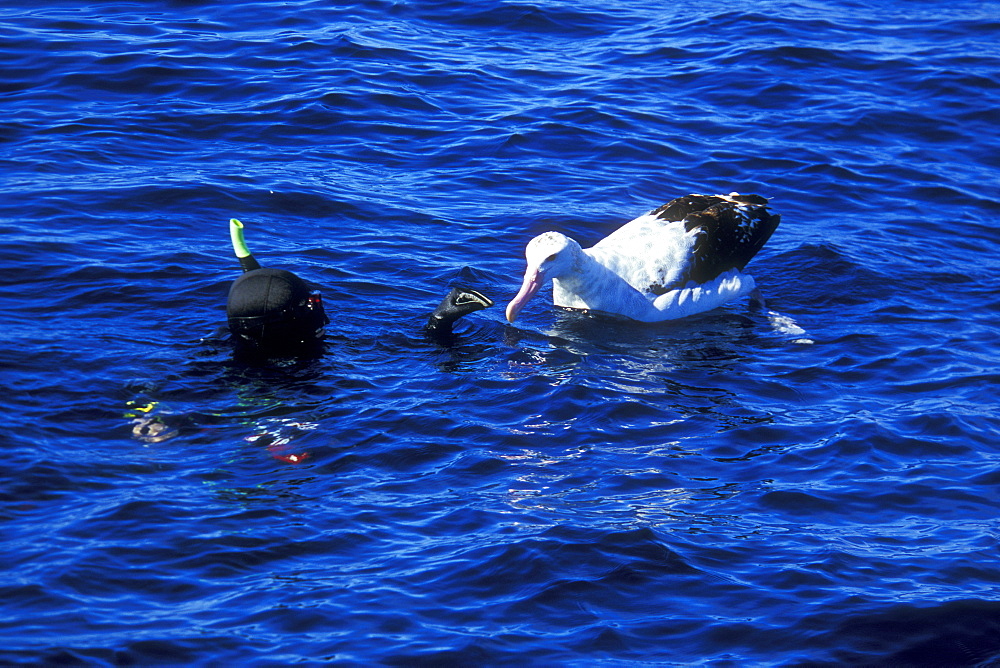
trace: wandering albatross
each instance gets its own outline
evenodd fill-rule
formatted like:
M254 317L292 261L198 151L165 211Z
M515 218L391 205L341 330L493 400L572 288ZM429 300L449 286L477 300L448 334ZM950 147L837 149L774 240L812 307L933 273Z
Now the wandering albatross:
M527 267L521 289L506 308L506 317L512 324L524 305L551 278L555 306L598 312L645 322L672 320L713 309L750 293L755 289L754 279L741 271L763 246L779 224L780 216L771 212L765 197L732 193L728 195L691 195L680 197L625 224L590 248L583 249L578 242L558 232L547 232L532 239L525 248Z

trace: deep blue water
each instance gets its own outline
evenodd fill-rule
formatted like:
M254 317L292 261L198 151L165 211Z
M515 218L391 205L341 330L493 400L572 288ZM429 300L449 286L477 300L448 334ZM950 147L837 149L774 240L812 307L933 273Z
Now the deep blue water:
M1000 3L975 1L551 2L371 1L342 6L321 2L12 2L1 7L0 408L0 664L127 665L377 664L532 665L1000 665L1000 38ZM513 328L501 311L520 283L525 241L552 228L591 244L622 223L680 194L735 191L765 194L784 220L750 268L774 311L806 331L798 335L742 302L676 324L632 325L563 312L536 298ZM321 287L332 319L323 356L259 366L234 360L223 330L227 288L238 272L226 231L230 216L245 221L249 244L262 263L292 269ZM428 340L420 329L427 315L456 281L477 287L499 303L461 322L451 346Z

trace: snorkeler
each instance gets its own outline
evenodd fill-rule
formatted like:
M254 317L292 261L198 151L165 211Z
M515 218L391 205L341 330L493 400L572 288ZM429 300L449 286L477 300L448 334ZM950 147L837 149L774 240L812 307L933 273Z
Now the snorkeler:
M329 321L323 308L321 295L295 274L286 270L263 268L249 251L244 240L243 225L238 219L230 219L230 232L234 251L244 272L231 286L227 301L227 319L236 347L244 351L263 354L291 354L314 348L322 341L325 326Z
M231 286L227 302L227 320L237 349L265 356L293 354L314 350L322 340L325 326L329 321L324 311L321 296L296 275L286 270L262 268L246 246L243 223L236 219L230 219L230 234L234 252L244 272ZM433 339L443 342L451 335L454 323L461 317L493 305L492 300L475 290L457 287L452 289L428 319L425 330Z

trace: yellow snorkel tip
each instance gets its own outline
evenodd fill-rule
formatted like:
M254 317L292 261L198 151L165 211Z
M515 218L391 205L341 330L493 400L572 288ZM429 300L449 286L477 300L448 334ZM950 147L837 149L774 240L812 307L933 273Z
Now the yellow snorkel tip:
M246 272L261 268L260 265L253 256L246 245L244 234L244 226L242 222L232 217L229 222L230 236L235 256L239 260L242 270Z

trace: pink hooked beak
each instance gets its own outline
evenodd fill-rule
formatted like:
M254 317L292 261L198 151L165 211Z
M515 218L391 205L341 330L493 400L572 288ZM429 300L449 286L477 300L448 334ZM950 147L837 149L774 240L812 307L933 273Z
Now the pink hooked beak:
M544 282L544 277L542 273L539 269L533 269L529 267L525 274L521 288L515 297L508 305L506 309L506 317L510 324L514 322L518 314L525 305L538 291L542 286Z

